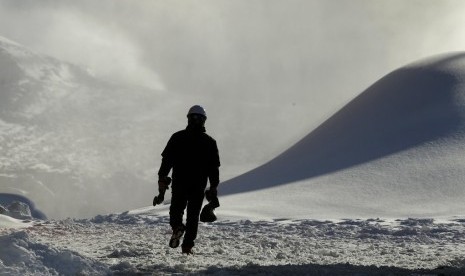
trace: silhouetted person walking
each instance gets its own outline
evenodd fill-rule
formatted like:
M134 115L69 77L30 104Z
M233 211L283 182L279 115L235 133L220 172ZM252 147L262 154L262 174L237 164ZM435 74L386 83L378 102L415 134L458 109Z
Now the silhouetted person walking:
M197 235L200 211L202 206L204 195L208 180L210 183L210 193L216 197L217 193L217 187L219 183L219 171L220 163L217 145L215 140L207 134L204 125L207 118L205 110L203 107L196 105L191 107L187 115L188 121L188 126L184 129L173 134L167 144L162 154L162 163L158 173L159 178L158 183L160 190L167 190L170 183L168 175L172 168L172 196L170 210L170 222L173 232L169 244L170 247L175 248L179 246L181 238L184 234L182 245L182 252L188 254L192 254L192 249ZM183 214L187 208L186 225L183 224Z

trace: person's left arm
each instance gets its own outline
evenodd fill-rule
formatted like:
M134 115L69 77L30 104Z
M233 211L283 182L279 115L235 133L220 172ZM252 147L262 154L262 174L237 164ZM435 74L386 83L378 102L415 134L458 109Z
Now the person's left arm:
M221 164L220 163L219 153L216 141L214 140L213 139L210 155L211 153L209 168L209 173L210 191L216 194L217 194L217 188L220 182L219 175L219 168Z

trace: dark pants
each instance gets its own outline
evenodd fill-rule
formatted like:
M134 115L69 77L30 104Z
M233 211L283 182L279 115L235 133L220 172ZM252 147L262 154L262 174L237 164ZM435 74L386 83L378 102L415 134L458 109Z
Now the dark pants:
M199 218L204 196L204 189L188 190L184 189L180 189L173 187L172 194L171 204L170 209L170 224L173 229L183 224L183 219L184 211L187 207L186 228L184 239L182 245L183 246L191 247L194 246L194 240L196 239L198 230Z

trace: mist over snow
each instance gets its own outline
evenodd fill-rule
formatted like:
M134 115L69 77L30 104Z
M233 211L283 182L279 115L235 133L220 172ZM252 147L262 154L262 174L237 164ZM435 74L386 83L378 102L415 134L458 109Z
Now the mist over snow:
M167 129L157 122L160 113L171 106L161 102L162 91L104 81L94 77L78 66L33 52L22 46L0 36L1 108L0 116L1 170L2 193L19 194L27 197L34 201L48 217L86 216L121 208L121 201L126 206L138 207L141 201L150 201L150 196L143 197L147 192L153 190L155 171L154 147L159 145L155 142L166 139ZM126 197L130 191L133 197Z
M194 104L204 104L210 114L207 129L218 141L224 165L224 180L246 171L271 159L304 136L382 76L414 60L440 53L462 50L465 45L464 12L465 4L457 0L439 1L430 0L410 1L397 0L376 2L362 0L346 1L291 0L243 1L214 0L190 1L158 1L142 0L135 3L108 0L96 1L88 0L66 1L0 0L0 34L38 52L83 66L99 77L143 85L156 81L168 92L163 99L166 106L176 101L172 97L180 96L182 103L176 108L166 109L161 116L168 119L158 121L172 131L182 128L186 108Z

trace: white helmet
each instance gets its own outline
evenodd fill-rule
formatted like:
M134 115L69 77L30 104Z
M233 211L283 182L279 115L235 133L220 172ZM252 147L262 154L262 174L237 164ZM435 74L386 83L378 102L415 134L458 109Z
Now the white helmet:
M189 116L191 114L199 114L205 117L205 118L207 117L205 109L201 106L199 105L195 105L191 107L188 112L187 116Z

